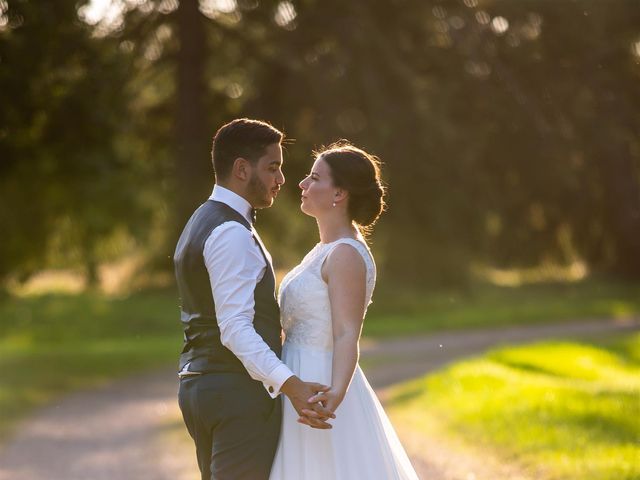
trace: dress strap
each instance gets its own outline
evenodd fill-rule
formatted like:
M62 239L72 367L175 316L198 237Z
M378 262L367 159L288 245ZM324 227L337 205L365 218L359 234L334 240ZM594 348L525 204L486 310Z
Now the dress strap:
M329 254L340 244L348 244L355 248L359 253L364 261L366 273L366 291L365 310L371 302L373 292L376 280L376 266L372 255L367 245L361 240L350 238L342 238L335 241L327 250L322 259L318 268L318 274L321 275L321 268Z
M360 240L347 237L343 238L334 241L331 245L327 250L325 256L328 256L338 245L343 244L348 244L352 246L364 257L366 262L369 255L367 247L363 244Z

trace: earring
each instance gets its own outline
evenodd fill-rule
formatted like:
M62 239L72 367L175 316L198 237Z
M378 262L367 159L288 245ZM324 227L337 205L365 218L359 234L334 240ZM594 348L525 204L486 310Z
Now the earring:
M334 208L336 205L336 204L334 201L332 205Z

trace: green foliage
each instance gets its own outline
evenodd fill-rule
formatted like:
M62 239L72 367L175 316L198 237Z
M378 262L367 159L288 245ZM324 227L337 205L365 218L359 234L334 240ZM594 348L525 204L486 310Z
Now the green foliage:
M593 269L638 279L640 271L640 170L639 119L640 11L635 0L550 2L545 0L396 0L390 3L319 1L166 2L159 0L123 2L122 23L87 25L77 15L87 2L0 1L0 154L1 224L11 226L12 235L0 245L0 275L27 275L46 264L85 266L91 278L98 262L105 261L103 244L122 231L155 254L167 269L177 232L211 187L210 140L216 127L236 116L267 118L297 141L287 146L285 201L264 217L263 229L277 259L290 260L292 250L301 255L314 236L312 223L297 220L297 182L309 168L312 148L345 137L382 157L389 186L389 210L373 238L379 246L382 270L402 281L422 285L463 285L470 261L513 267L584 260Z
M132 99L124 87L131 72L129 59L112 38L93 38L91 28L77 19L77 1L64 0L56 2L11 1L6 12L8 26L0 30L0 58L3 66L0 70L0 102L4 106L0 112L0 163L2 200L0 204L0 223L12 231L0 246L0 277L10 273L26 276L46 265L87 266L90 281L95 280L98 244L123 227L144 228L149 212L143 190L135 186L140 169L128 161L131 151L124 153L119 143L130 124L129 111Z
M640 333L602 345L567 342L546 342L522 347L497 349L480 358L458 363L443 371L398 388L394 396L393 409L401 409L400 418L410 418L415 428L436 427L463 441L479 453L489 451L508 462L516 462L535 478L549 479L579 478L584 480L635 479L640 475L637 440L640 433Z

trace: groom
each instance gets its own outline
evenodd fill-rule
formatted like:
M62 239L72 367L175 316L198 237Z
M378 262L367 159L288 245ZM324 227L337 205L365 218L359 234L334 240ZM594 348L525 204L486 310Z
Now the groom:
M281 329L275 291L275 278L270 256L254 228L255 210L270 207L285 180L282 171L282 133L265 122L247 119L237 119L221 127L214 137L212 154L216 181L211 197L195 211L182 232L174 256L175 269L181 301L181 319L184 332L184 343L179 366L179 403L187 429L194 440L202 480L268 480L278 441L281 419L280 392L286 394L306 425L322 429L331 428L326 419L336 417L320 404L309 404L307 399L329 387L301 381L279 358L281 351Z

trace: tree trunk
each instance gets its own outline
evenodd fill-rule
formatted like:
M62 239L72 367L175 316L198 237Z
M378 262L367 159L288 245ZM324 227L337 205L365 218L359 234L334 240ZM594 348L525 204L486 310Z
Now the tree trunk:
M626 106L617 100L613 92L603 92L599 105L597 130L595 137L595 148L605 195L605 206L607 213L606 223L609 228L615 251L615 259L611 267L615 273L628 278L640 279L640 170L635 162L630 141L634 137L633 130L625 119Z
M175 179L176 192L175 196L174 223L177 235L197 205L206 199L207 193L213 182L213 171L210 158L210 132L206 132L208 123L204 106L206 93L204 76L207 53L204 18L198 8L198 0L181 0L177 12L177 34L180 46L177 60L175 138Z

